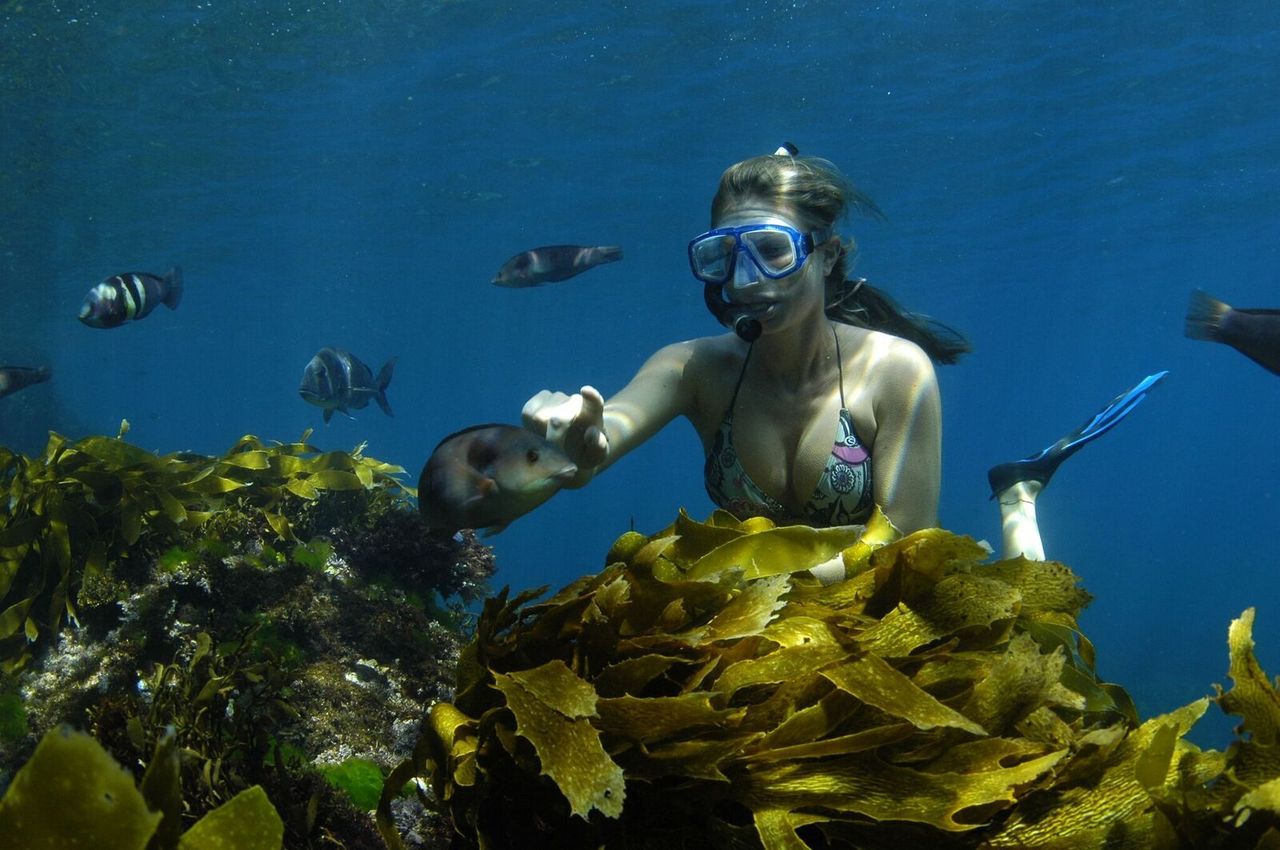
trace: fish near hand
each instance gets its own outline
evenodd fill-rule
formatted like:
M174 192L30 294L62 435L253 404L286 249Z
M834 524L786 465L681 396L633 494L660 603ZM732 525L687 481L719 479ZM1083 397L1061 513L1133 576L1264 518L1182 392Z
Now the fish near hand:
M503 424L486 424L463 429L443 439L425 464L419 480L419 509L433 532L448 536L463 528L483 528L489 534L497 534L513 521L536 508L552 496L577 473L577 467L556 447L537 435L522 428Z

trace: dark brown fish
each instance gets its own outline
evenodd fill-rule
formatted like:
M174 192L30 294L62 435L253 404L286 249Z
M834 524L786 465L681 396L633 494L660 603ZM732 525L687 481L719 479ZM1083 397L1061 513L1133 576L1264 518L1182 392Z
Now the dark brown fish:
M544 283L565 280L601 264L621 260L623 255L621 247L611 246L586 247L571 245L557 245L540 247L515 255L504 264L492 281L495 285L514 288L538 286Z
M43 366L37 368L17 366L2 366L0 370L0 398L10 395L29 386L47 381L51 378L51 371L49 367Z
M1212 297L1202 290L1196 288L1192 293L1186 318L1185 335L1191 338L1218 342L1231 346L1273 373L1280 376L1280 309L1264 308L1237 309Z
M488 534L495 534L554 495L577 472L577 468L559 449L531 431L506 424L487 424L470 427L446 437L435 449L422 470L418 489L419 508L433 532L450 535L463 528L486 528Z

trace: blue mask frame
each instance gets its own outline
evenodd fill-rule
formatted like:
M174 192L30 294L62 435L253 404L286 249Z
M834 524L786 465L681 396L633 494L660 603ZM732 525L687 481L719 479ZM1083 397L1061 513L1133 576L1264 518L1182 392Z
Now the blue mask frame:
M712 229L694 238L688 245L688 254L691 270L695 278L705 283L723 284L732 279L738 256L745 252L762 274L771 279L780 279L794 273L801 268L817 246L828 240L832 234L830 228L804 233L784 224L762 223ZM768 260L758 255L755 244L741 238L742 234L763 231L783 233L789 237L794 251L794 261L783 270L772 269ZM697 257L696 246L709 239L722 239L730 236L734 239L733 252L722 273L713 273L703 268Z

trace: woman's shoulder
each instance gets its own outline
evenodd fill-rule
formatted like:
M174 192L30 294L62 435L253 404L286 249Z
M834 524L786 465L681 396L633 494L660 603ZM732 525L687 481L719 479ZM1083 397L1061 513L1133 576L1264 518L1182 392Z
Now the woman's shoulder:
M852 341L854 349L845 356L846 361L852 365L864 365L866 374L888 384L900 384L905 381L915 385L923 381L936 381L933 362L927 353L915 342L889 333L846 325L840 327L842 344Z
M696 338L669 344L658 351L654 357L678 360L692 368L722 368L728 365L741 364L748 347L731 332L720 335Z

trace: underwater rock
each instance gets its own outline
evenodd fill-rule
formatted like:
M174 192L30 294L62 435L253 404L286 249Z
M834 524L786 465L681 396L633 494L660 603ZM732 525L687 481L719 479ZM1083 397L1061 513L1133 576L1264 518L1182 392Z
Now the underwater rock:
M0 479L14 496L0 511L0 573L14 579L0 587L0 611L10 611L8 637L0 637L0 707L14 716L0 724L0 792L46 731L67 723L86 730L124 767L139 777L168 726L175 727L182 753L180 777L187 824L257 784L284 821L284 847L311 847L322 834L352 850L383 847L368 811L356 808L343 784L327 781L324 773L356 759L385 771L411 753L420 719L434 701L451 696L454 666L471 620L465 605L486 595L493 554L468 534L459 541L430 540L399 468L354 452L320 452L306 443L270 444L245 436L225 456L154 455L116 439L93 437L73 444L54 434L43 458L27 458L0 450ZM424 812L410 829L430 835L432 816Z

